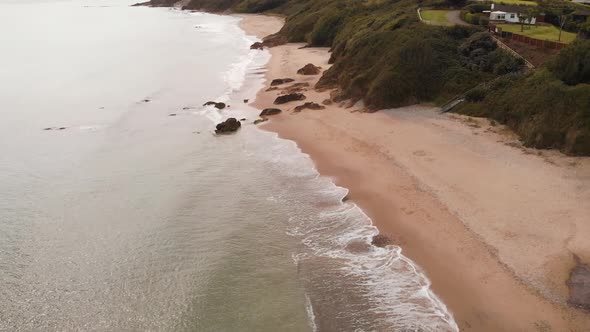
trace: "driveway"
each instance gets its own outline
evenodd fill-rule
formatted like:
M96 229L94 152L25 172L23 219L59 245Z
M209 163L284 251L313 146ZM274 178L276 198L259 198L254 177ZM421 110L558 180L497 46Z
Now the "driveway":
M446 17L449 22L454 25L467 25L465 26L472 25L464 21L460 18L460 11L458 10L452 10L447 13Z

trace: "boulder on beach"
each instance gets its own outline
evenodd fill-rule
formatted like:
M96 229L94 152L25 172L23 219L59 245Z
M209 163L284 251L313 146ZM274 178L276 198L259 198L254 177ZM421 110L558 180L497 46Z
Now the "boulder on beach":
M226 104L222 102L219 102L209 101L202 106L210 106L212 105L218 109L224 109L226 106Z
M293 82L296 80L289 78L285 78L281 79L275 79L271 82L271 86L275 86L280 85L287 83Z
M590 310L590 266L582 263L580 258L576 255L574 255L576 266L571 270L569 278L566 283L569 289L569 296L568 303L573 306L587 310Z
M296 83L289 86L282 90L286 94L290 93L294 93L306 91L310 84L306 82L302 83Z
M325 108L325 106L323 106L314 102L307 102L297 107L296 106L294 110L297 112L299 112L305 109L318 110L326 109Z
M267 90L266 88L266 92L278 90L278 87L274 86L275 87L269 87Z
M300 93L292 93L290 94L278 96L273 103L277 105L280 104L284 104L292 101L296 101L305 100L306 96Z
M320 74L321 70L321 68L314 65L310 63L310 64L305 65L305 66L297 71L297 74L304 75L316 75Z
M276 115L281 113L282 111L281 109L273 108L266 108L261 112L259 116L262 117Z
M392 240L388 237L385 235L380 234L373 236L371 244L377 247L381 247L382 248L388 245L389 245L393 244Z
M261 118L256 120L252 123L256 125L264 122L268 121L268 118Z
M244 99L243 101L244 103L248 103L249 101L249 99Z
M218 134L222 134L236 132L241 126L241 122L239 121L235 118L228 118L227 120L218 124L217 124L215 133L216 132Z

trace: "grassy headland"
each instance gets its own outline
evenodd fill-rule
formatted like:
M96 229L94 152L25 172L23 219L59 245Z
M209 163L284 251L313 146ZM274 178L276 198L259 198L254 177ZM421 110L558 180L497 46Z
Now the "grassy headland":
M363 99L370 109L390 108L422 102L432 102L440 104L477 86L470 94L470 102L459 110L467 114L492 117L514 128L528 145L544 148L560 148L571 154L590 154L590 82L585 78L566 81L558 73L564 65L568 71L586 72L590 68L588 47L589 41L575 43L564 51L551 68L542 68L530 75L517 74L521 67L520 61L495 45L482 27L455 26L451 27L426 25L418 21L416 8L448 8L463 5L456 1L425 0L418 2L411 0L191 0L184 9L254 13L266 12L285 15L288 20L279 34L284 41L307 43L312 46L331 46L333 66L319 80L318 87L340 89L337 98ZM562 60L566 57L577 61L573 64ZM492 82L484 89L480 87L483 82Z

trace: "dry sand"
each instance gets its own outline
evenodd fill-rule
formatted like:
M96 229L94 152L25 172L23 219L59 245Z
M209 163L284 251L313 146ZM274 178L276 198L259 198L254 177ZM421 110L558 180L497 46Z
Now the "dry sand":
M510 131L500 126L492 126L487 120L438 114L436 108L422 105L371 113L359 112L360 106L347 107L346 103L330 105L324 110L305 110L296 114L291 110L304 102L292 102L279 107L285 112L273 118L263 127L296 142L302 151L310 155L322 175L332 177L337 184L350 190L350 199L359 205L372 219L375 225L403 248L404 254L419 264L431 280L433 289L449 307L462 331L590 331L590 314L567 306L568 291L566 281L574 264L573 254L577 254L584 263L590 263L590 158L571 158L556 153L522 148ZM299 76L295 72L309 62L328 69L329 50L321 48L301 48L301 43L271 48L272 58L268 65L267 87L274 78L295 78L295 83L308 82L313 86L320 76ZM267 16L243 16L242 26L248 33L263 37L280 29L283 19ZM274 107L273 101L280 92L262 90L253 105L259 108ZM329 97L329 91L321 92L311 89L304 92L308 101L320 103Z

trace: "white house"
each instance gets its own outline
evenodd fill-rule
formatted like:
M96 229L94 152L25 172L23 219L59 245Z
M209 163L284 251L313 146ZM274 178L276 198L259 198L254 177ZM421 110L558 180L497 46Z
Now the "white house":
M527 6L496 4L492 3L490 13L490 22L497 23L521 23L519 17L527 15L527 10L531 8ZM533 25L536 24L536 16L529 20L528 18L524 23Z

